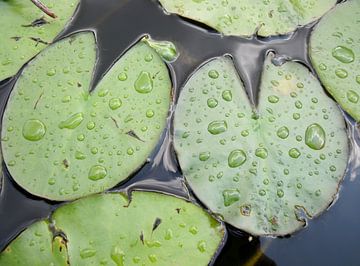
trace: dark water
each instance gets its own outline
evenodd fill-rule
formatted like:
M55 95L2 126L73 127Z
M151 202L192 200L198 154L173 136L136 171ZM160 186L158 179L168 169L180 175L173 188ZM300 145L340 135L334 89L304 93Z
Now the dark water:
M293 35L261 39L247 39L232 37L223 37L205 26L181 19L174 15L166 15L155 0L82 0L77 16L61 36L65 36L79 30L91 29L96 31L100 53L100 59L95 79L95 84L116 59L143 36L148 34L155 39L172 41L176 45L181 56L169 66L172 75L176 99L182 86L191 73L201 64L208 59L225 54L231 54L252 102L256 104L261 70L264 58L267 52L271 51L301 62L311 68L307 55L307 43L312 25L301 28ZM353 121L344 114L349 126L348 130L352 145L352 151L347 172L337 201L327 212L309 223L307 227L291 237L281 238L255 238L228 226L228 238L222 251L216 259L214 265L294 265L339 265L356 266L360 264L360 179L356 177L360 174L360 158L360 137ZM12 180L4 165L4 177L0 200L0 250L4 248L16 235L34 221L48 216L58 205L54 203L32 196L17 186ZM186 188L171 145L171 116L170 114L168 127L148 163L128 181L118 186L112 190L131 190L137 188L164 191L182 196L192 195ZM2 112L15 79L0 82L0 108Z

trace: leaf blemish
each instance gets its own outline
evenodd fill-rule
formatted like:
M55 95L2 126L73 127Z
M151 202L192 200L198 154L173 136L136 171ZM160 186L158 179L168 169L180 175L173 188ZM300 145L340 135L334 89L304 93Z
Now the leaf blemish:
M43 18L45 17L41 17L41 18L35 20L29 24L25 25L22 25L22 27L39 27L43 25L50 23Z
M143 231L141 231L140 236L140 240L144 246L144 238Z
M18 41L23 37L18 36L15 36L13 37L10 38L16 41Z
M63 162L63 166L64 165L66 169L69 168L69 163L66 158L65 160L64 158Z
M34 110L36 110L38 104L42 97L44 93L43 91L39 96L37 100L34 105Z
M126 132L126 134L142 142L146 142L144 141L139 137L137 135L133 130L129 130L131 131Z
M156 218L153 225L152 232L154 232L158 227L161 223L163 221L159 218Z
M42 39L35 37L29 37L31 41L32 40L37 43L36 44L35 46L38 46L39 43L46 45L49 45L49 43L45 41L42 40Z
M112 117L111 118L117 128L119 128L119 126L116 119Z

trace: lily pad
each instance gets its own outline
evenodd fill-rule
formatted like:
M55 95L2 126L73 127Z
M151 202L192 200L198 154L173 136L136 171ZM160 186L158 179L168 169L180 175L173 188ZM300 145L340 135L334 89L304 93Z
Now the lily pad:
M152 264L161 265L208 265L222 243L225 232L224 226L199 207L191 203L178 198L151 192L133 192L130 203L123 194L117 193L93 196L79 200L59 208L51 217L57 231L61 231L66 240L66 245L62 251L67 256L70 265L148 265ZM39 222L32 226L11 243L0 256L0 265L14 265L7 262L14 262L18 265L49 265L51 261L55 261L55 257L48 258L48 254L55 253L59 250L50 246L51 239L47 230L45 222ZM36 233L41 226L41 235ZM61 260L55 265L63 265ZM33 241L35 245L30 245ZM42 259L41 263L36 263Z
M165 126L170 101L171 83L167 67L158 54L144 42L140 42L135 45L117 61L94 90L89 93L96 55L93 33L80 33L55 43L31 61L21 74L11 93L3 118L2 139L3 156L10 173L17 183L32 194L57 201L68 200L103 191L116 185L142 166L156 145Z
M310 55L312 62L321 81L329 92L341 106L344 110L348 112L356 121L360 122L360 103L359 99L360 95L360 41L358 37L360 33L360 1L348 1L340 4L323 18L315 28L311 36L310 45Z
M175 147L182 170L189 184L199 199L213 212L220 215L226 222L255 235L284 235L289 234L301 228L305 222L303 215L312 218L324 211L334 199L347 164L348 156L348 142L343 118L336 104L325 94L316 78L301 63L287 62L280 66L272 65L271 53L265 63L260 91L259 105L256 109L250 104L240 79L231 60L227 57L216 58L207 63L195 72L182 89L175 114L174 126L175 130Z
M22 65L52 42L55 37L60 33L76 10L79 0L42 0L43 3L53 11L58 17L54 19L47 16L41 11L29 0L0 0L0 8L1 12L0 21L2 28L0 46L0 81L16 74Z
M290 1L286 0L279 0L275 1L265 0L227 0L223 1L213 0L160 0L160 2L167 12L179 14L184 17L198 21L207 25L226 35L245 36L250 36L256 33L260 36L266 36L284 34L292 32L299 26L305 25L318 19L336 4L337 0L320 0L314 1L310 0L302 1L294 0Z

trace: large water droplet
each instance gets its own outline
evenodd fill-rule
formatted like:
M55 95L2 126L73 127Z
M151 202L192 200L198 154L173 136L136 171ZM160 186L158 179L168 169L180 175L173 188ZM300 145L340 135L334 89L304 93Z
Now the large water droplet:
M346 47L342 46L337 46L337 47L333 49L332 53L333 57L340 61L340 62L345 63L350 63L354 61L355 57L355 56L352 50Z
M232 100L232 92L229 90L225 90L222 94L222 98L226 101L228 101L228 102Z
M153 86L153 82L150 73L142 71L139 75L139 76L135 82L134 85L136 91L143 94L152 92Z
M211 122L208 126L208 130L211 134L216 135L220 134L226 131L227 129L227 125L226 121L222 120L218 120L220 121L215 121Z
M340 79L344 79L347 78L348 74L348 72L344 69L336 69L335 73L337 77L342 78Z
M282 139L286 139L289 135L289 130L286 126L282 126L284 127L279 128L277 132L277 136Z
M229 190L224 190L222 194L223 196L224 202L224 206L228 207L229 206L240 200L240 194L237 190L233 189L227 189Z
M63 121L58 125L60 129L66 128L69 129L74 129L80 125L84 118L83 113L81 112L79 113L77 113L69 117L67 120Z
M350 102L354 103L358 103L359 97L359 96L356 92L352 90L348 90L347 93L347 98Z
M88 176L89 179L95 181L103 179L107 175L107 171L105 167L100 165L94 165L96 166L92 166L90 169Z
M217 79L219 76L219 75L218 71L214 70L210 70L208 73L208 76L213 79Z
M306 145L315 150L320 150L324 147L326 139L324 129L319 125L315 123L313 124L312 124L306 129L305 136L305 141Z
M46 132L46 128L44 124L39 120L35 119L31 119L27 121L26 121L23 126L22 133L24 138L30 141L37 141L41 140L44 136Z
M153 40L148 37L147 37L143 39L145 40L144 41L160 55L163 60L170 62L174 61L176 59L178 55L176 47L172 42L164 41L159 41Z
M199 155L199 160L202 161L207 161L210 157L210 152L201 152Z
M231 152L228 157L228 163L229 167L234 168L238 167L242 165L246 162L247 157L245 152L242 150L238 149Z

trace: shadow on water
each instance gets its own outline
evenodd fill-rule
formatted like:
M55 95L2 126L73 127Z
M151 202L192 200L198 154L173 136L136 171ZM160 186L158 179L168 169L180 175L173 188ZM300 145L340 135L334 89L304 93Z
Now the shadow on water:
M166 15L155 0L123 0L119 1L107 0L82 0L77 16L59 38L80 30L88 29L95 30L99 47L100 59L95 76L95 85L115 60L144 35L148 34L154 39L173 41L181 56L169 66L173 79L175 102L184 83L191 73L203 62L213 57L229 54L233 56L235 64L244 83L251 102L256 105L262 67L266 52L272 51L303 63L311 69L307 54L307 42L312 25L301 28L291 35L271 38L255 38L248 39L221 36L200 24L171 15ZM357 207L360 202L360 179L356 178L360 172L359 149L360 139L354 121L344 115L348 123L349 135L353 147L347 173L341 188L339 199L330 209L318 218L310 222L306 228L293 236L285 238L255 238L228 226L228 239L222 251L215 261L213 265L243 265L247 266L256 265L328 265L360 265L360 249L356 243L360 238L360 212ZM157 147L146 164L127 181L119 185L111 190L151 189L187 197L191 194L186 188L171 143L171 122L174 106L171 107L168 125ZM3 174L4 178L0 196L0 250L4 248L16 235L34 221L48 216L58 205L30 195L15 184L3 165ZM11 79L0 82L0 109L2 113L15 79Z

